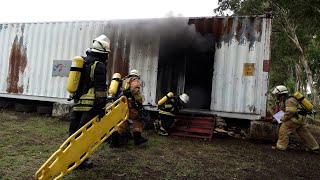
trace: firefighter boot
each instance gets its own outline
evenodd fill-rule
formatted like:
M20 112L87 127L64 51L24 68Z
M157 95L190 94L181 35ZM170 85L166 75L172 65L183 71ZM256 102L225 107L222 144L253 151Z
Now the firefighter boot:
M115 131L117 132L114 132L111 136L109 147L110 148L119 148L120 146L119 139L120 135L119 132Z
M161 126L158 132L158 134L164 136L168 136L169 135L167 131L162 127Z
M140 132L135 132L133 133L134 137L134 141L135 145L139 145L144 143L148 141L148 139L147 139L143 137L142 137Z
M78 170L85 169L89 169L93 168L93 162L91 160L87 159L86 159L75 169Z
M155 120L154 124L154 128L156 132L159 132L160 126L159 120Z

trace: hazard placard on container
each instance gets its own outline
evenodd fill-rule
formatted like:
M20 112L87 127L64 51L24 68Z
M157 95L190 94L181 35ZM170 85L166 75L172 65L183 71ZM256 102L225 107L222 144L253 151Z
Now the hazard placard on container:
M255 66L254 68L255 63L244 63L243 70L243 75L246 76L254 76Z

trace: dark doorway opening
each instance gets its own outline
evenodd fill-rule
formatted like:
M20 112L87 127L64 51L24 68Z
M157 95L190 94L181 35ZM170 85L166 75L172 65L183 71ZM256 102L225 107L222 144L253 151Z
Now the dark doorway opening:
M186 108L204 109L210 109L213 70L214 58L214 43L212 35L207 34L203 35L197 33L191 25L187 25L184 27L177 28L177 31L172 32L172 28L176 26L171 26L171 33L164 34L160 35L160 44L158 68L157 93L157 101L170 91L179 96L182 93L187 93L190 97L190 101L186 106Z
M190 96L190 103L185 106L189 108L206 109L210 109L211 99L212 82L213 70L213 52L197 52L193 51L193 53L188 56L187 64L186 69L185 88L185 92Z

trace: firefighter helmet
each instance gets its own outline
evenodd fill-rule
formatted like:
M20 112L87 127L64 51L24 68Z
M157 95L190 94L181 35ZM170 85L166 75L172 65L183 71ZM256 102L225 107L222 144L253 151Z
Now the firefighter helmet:
M288 93L288 91L286 87L282 85L277 85L279 86L276 86L272 92L272 94L276 95L280 94L284 94Z
M130 71L129 75L132 76L138 76L139 78L140 75L138 70L134 69Z
M181 100L182 101L186 104L189 102L189 96L186 94L184 93L179 96L179 97Z
M101 53L109 53L110 51L110 41L108 37L104 35L101 35L93 40L93 44L91 50L91 51Z

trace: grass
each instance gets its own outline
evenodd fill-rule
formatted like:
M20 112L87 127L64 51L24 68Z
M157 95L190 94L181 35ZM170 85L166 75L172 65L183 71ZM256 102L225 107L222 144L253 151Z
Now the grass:
M63 179L70 180L93 179L161 179L165 180L176 179L317 179L320 175L320 171L318 167L320 160L320 155L315 155L307 153L300 149L286 152L279 152L271 150L271 144L260 143L236 139L228 137L222 138L215 138L210 142L201 140L173 137L161 137L150 130L143 133L150 139L146 145L138 146L134 146L132 140L124 148L114 149L110 149L107 143L103 143L90 158L94 163L94 168L89 170L76 170L66 175ZM2 129L0 132L0 179L20 180L31 179L33 175L38 169L65 140L68 135L68 127L69 123L65 121L61 121L56 118L34 114L27 114L10 111L0 111L0 125ZM309 126L311 132L316 136L319 143L320 128L316 126Z
M61 143L66 136L66 130L64 126L65 122L60 122L50 117L45 117L34 114L25 114L21 113L15 114L15 112L2 112L0 114L1 119L0 122L2 129L0 133L0 154L5 155L0 158L0 176L4 179L30 179L30 172L36 170L38 165L42 163L45 158L51 153L53 149L56 149L58 144ZM60 142L51 142L51 137L54 137L61 138Z

